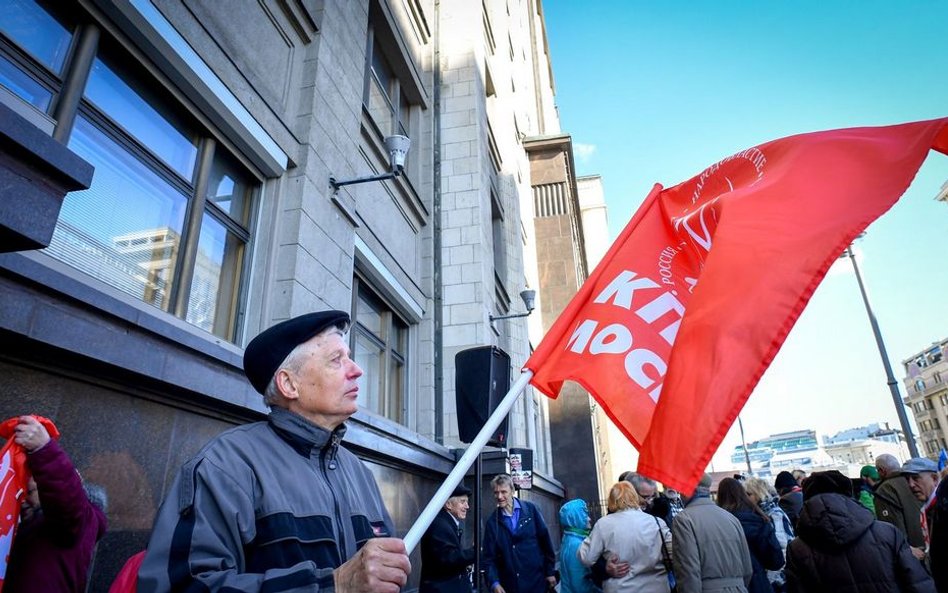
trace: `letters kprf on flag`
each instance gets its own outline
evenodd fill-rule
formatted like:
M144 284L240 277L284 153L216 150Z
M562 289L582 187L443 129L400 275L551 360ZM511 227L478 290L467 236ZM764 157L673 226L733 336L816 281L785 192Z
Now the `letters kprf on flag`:
M728 430L832 263L860 232L892 206L906 190L931 148L948 154L948 118L883 127L843 129L790 136L747 149L718 162L688 181L667 189L656 186L524 366L535 373L530 383L546 395L556 398L564 380L573 380L587 389L640 452L638 471L681 491L691 492Z

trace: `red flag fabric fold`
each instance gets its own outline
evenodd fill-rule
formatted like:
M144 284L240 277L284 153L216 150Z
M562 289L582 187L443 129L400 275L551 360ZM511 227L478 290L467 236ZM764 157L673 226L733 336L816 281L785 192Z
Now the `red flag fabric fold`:
M657 185L525 364L534 374L531 383L547 396L556 397L564 380L573 380L584 386L640 452L638 471L682 491L691 492L718 446L832 263L853 239L903 195L931 148L948 154L948 118L883 127L842 129L791 136L750 148L720 161L693 178L666 190Z

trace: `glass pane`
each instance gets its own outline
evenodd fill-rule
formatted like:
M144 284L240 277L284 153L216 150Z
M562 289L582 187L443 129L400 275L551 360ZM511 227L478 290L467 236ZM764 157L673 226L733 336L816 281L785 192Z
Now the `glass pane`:
M397 360L391 360L389 372L390 373L389 380L386 416L394 421L401 422L403 414L402 405L403 400L402 396L404 391L403 387L404 375L404 366L402 362Z
M203 217L188 303L186 320L191 323L225 339L232 339L233 322L236 309L239 277L244 250L244 243L209 214L205 213Z
M4 57L0 55L0 83L15 94L41 111L48 112L52 97L52 92L33 79Z
M388 98L381 89L377 80L373 77L370 81L369 90L369 101L367 108L371 117L383 134L387 135L391 133L393 128L393 110L388 100Z
M382 320L380 311L371 301L369 296L365 293L360 291L358 299L355 320L367 330L379 338L382 338Z
M206 199L214 203L230 215L234 220L243 225L247 225L251 188L249 181L243 170L231 155L218 149L215 153L209 176Z
M395 317L393 320L393 335L390 344L397 356L404 356L406 353L406 348L408 332L408 328Z
M96 168L91 189L71 193L66 196L53 238L47 252L72 266L165 311L168 307L168 292L174 277L176 259L187 202L187 198L137 160L80 115L69 143L71 149Z
M411 107L404 93L400 93L400 106L399 110L398 133L407 137L410 137L409 131L410 127L410 121Z
M354 355L356 363L360 366L364 373L360 380L360 386L358 404L376 413L382 413L381 404L382 382L383 378L382 365L383 360L381 349L369 337L362 333L361 328L356 328L355 351Z
M51 15L34 0L0 0L0 30L8 37L56 74L61 74L72 38L72 26L67 28Z
M373 49L372 64L372 71L380 86L380 90L386 97L390 97L394 78L393 72L386 59L376 43Z
M107 65L101 57L95 59L84 95L151 151L186 179L191 182L197 154L196 134L183 123L165 103L163 99L153 92L154 83L149 84L133 75L126 69L111 61Z

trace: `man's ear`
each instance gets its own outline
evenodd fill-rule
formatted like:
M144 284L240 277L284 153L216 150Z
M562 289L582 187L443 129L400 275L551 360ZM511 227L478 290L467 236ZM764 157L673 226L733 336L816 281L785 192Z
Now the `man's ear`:
M275 376L276 385L278 390L285 399L290 400L295 400L299 398L299 394L297 388L297 384L294 377L292 375L287 369L280 369Z

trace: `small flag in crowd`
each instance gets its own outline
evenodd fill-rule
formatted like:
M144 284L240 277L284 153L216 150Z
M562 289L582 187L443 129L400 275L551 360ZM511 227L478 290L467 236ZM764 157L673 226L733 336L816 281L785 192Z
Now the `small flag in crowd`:
M948 465L948 452L943 448L940 452L938 460L938 470L941 471Z
M556 397L565 379L583 385L641 453L638 471L683 492L691 492L743 406L831 265L852 240L904 193L931 148L948 154L948 118L883 127L844 129L791 136L747 149L716 163L693 178L669 189L656 186L524 366L535 373L531 383L546 395Z

